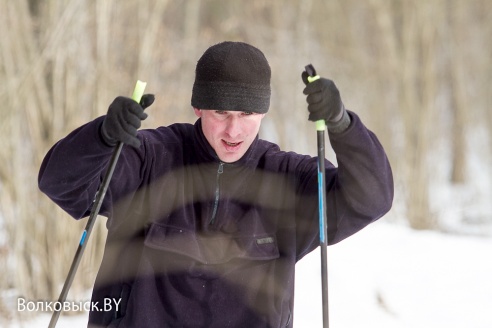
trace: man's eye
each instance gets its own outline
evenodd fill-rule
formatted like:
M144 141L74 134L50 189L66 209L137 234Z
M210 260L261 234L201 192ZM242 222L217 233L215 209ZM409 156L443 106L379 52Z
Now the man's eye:
M220 115L226 114L227 112L223 110L216 110L216 113Z
M243 112L243 115L251 115L254 113L252 112Z

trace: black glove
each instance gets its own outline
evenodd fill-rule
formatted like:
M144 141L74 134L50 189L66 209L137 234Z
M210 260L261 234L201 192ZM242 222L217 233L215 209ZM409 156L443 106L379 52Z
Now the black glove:
M142 96L140 103L137 102L130 98L120 96L114 99L114 100L109 107L107 114L101 126L100 132L104 142L110 146L115 146L119 141L137 148L140 147L141 142L137 137L137 131L141 125L141 121L146 119L148 115L144 111L144 109L150 106L154 101L154 95L150 94L147 94Z
M328 125L331 123L335 123L341 120L345 110L340 95L339 91L334 82L325 78L321 78L310 83L309 84L307 79L308 75L306 71L302 71L302 79L306 85L306 86L303 92L307 96L306 100L308 104L309 118L310 121L325 120Z

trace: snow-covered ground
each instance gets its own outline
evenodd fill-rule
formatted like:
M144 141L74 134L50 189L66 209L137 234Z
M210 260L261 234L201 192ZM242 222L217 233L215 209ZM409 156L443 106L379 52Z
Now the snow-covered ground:
M464 328L492 328L492 238L451 235L434 232L416 232L404 227L386 223L382 221L374 224L339 244L328 248L329 264L329 306L331 327L356 328L367 327L416 328ZM320 256L317 251L306 257L298 264L297 271L295 327L321 327ZM61 317L56 327L85 328L87 318L83 316ZM47 327L51 315L41 315L29 322L13 324L9 327Z
M457 327L484 328L492 328L492 238L458 236L432 232L417 232L404 227L378 222L336 245L328 247L329 265L329 297L330 325L334 327L352 328L369 327L386 328L414 327L425 328ZM315 290L320 288L319 261L319 251L299 263L296 290L296 327L321 327L321 297Z

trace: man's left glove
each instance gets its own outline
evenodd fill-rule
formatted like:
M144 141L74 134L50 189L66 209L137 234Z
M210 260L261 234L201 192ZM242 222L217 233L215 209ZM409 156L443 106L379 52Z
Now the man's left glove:
M307 81L308 74L304 70L302 73L302 79L306 86L303 92L307 96L306 100L308 104L309 117L307 118L311 121L325 120L328 129L332 132L340 132L346 129L350 123L350 117L345 109L340 96L340 92L333 81L325 78L321 78L310 83Z

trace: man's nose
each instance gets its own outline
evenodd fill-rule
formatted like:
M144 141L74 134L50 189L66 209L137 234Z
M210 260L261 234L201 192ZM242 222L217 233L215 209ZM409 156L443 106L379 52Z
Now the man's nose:
M227 120L226 131L225 129L226 134L232 138L236 138L241 132L241 128L240 123L241 125L239 118L234 116L232 116Z

